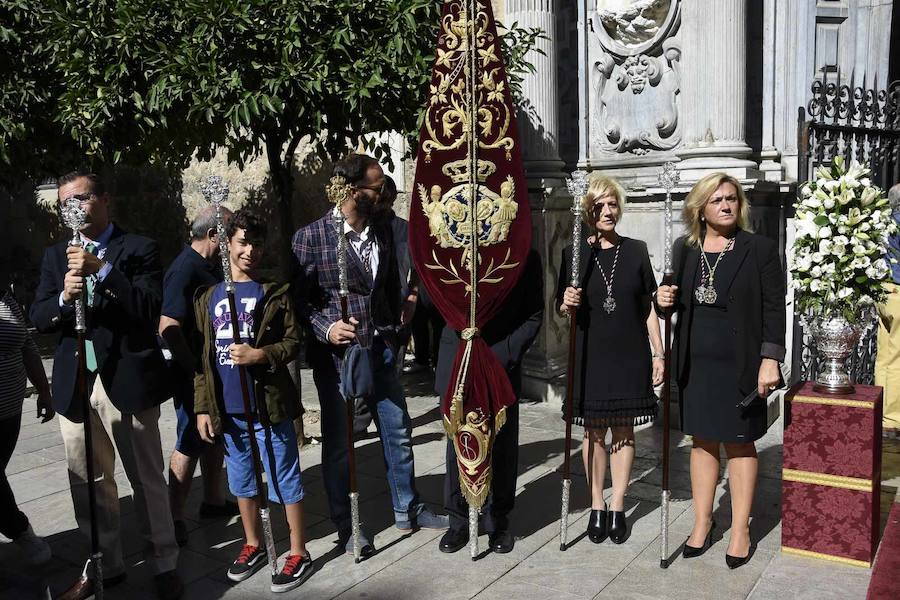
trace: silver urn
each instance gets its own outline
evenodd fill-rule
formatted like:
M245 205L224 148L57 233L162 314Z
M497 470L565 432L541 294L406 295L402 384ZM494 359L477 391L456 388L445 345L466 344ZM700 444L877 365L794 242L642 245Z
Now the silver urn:
M861 332L859 326L848 321L842 315L830 314L825 314L811 320L810 332L813 338L818 358L818 371L814 387L816 391L833 394L851 394L854 390L846 365L847 360L856 349Z

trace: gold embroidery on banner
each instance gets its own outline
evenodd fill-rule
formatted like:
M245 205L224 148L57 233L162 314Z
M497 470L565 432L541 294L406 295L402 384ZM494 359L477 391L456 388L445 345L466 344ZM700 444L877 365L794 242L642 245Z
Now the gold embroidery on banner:
M806 550L798 549L786 546L781 547L782 552L795 555L811 558L822 559L845 564L857 567L870 568L871 562L854 559L833 555Z
M783 471L783 480L788 481L818 485L859 491L872 492L872 480L866 479L820 473L784 468Z
M876 406L874 402L836 398L811 397L805 396L795 396L789 400L792 402L808 404L815 404L846 407L872 409Z
M428 138L422 144L426 162L431 162L433 151L445 151L460 148L471 136L475 135L480 149L505 149L507 161L512 160L511 151L515 143L510 135L511 107L504 102L505 84L501 74L498 40L488 31L489 17L480 2L474 17L477 63L483 69L476 92L479 99L475 122L471 123L466 98L466 77L459 77L460 73L469 74L465 56L469 50L468 34L469 18L460 2L454 2L451 9L442 21L434 72L439 80L430 86L430 96L425 122ZM435 123L440 123L440 129L435 131Z
M494 163L484 160L477 160L477 200L475 204L475 232L472 231L470 208L471 188L468 161L464 159L447 163L442 169L455 185L443 194L440 185L433 185L429 191L419 183L418 193L431 234L442 248L462 248L459 267L451 260L445 266L433 252L434 263L425 265L429 269L442 270L451 277L440 280L446 284L464 284L467 292L471 291L471 282L464 281L460 275L460 268L473 273L480 264L473 266L470 248L471 236L476 234L479 246L496 244L506 241L511 226L518 212L518 206L515 200L515 180L509 175L501 185L499 194L482 185L496 169ZM499 271L517 267L519 262L508 262L511 252L507 251L504 261L497 266L492 259L478 283L496 284L502 281Z
M461 400L458 404L455 397L451 409L451 417L444 419L445 430L453 442L461 477L462 491L468 503L475 506L483 505L490 490L491 472L489 465L492 433L488 418L479 410L470 411L466 415L464 422L460 423L457 418L458 412L461 408ZM479 469L487 462L488 466L479 473Z

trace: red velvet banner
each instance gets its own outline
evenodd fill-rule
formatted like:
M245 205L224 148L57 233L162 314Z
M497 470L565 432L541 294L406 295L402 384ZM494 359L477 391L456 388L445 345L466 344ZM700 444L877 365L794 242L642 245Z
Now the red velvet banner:
M442 401L445 428L455 443L462 490L471 506L481 507L490 489L490 458L493 439L505 421L505 408L517 401L503 367L477 333L499 310L521 274L531 241L531 220L515 115L495 24L489 0L449 0L444 2L426 113L420 135L416 177L410 213L410 252L422 281L444 319L462 335L450 383Z

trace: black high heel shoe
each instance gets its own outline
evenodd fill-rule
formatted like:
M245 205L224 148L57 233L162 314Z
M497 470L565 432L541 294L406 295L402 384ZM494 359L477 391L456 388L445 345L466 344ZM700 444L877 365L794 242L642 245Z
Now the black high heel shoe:
M689 536L683 547L682 556L685 558L690 558L699 557L707 551L711 545L712 541L712 533L715 528L715 521L712 521L709 531L701 547L694 547L687 544L690 539Z
M627 523L624 511L609 511L609 525L608 532L610 540L616 544L622 544L627 538Z
M608 532L607 523L608 519L606 510L595 510L591 509L587 529L587 534L591 542L598 544L602 542L606 539Z
M726 563L729 568L733 570L738 568L748 563L753 553L751 549L746 556L742 557L737 557L730 555L726 553L725 558Z
M739 557L727 554L725 556L726 565L732 570L736 569L748 563L755 551L755 546L752 541L752 534L751 536L751 540L747 555L743 557Z

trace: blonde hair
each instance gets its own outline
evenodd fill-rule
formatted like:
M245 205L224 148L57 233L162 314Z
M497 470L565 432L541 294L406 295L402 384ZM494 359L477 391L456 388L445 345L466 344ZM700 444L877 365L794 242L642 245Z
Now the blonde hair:
M582 211L582 218L585 223L593 229L597 223L592 214L593 205L596 200L607 195L614 195L619 205L619 211L618 218L621 219L626 203L626 194L624 189L616 179L608 176L591 177L587 193L582 199L581 205Z
M738 199L737 228L747 231L751 231L749 218L750 206L742 187L737 179L720 171L708 175L699 180L692 188L685 199L682 212L683 220L688 229L688 245L699 246L704 233L706 225L701 219L703 211L713 193L723 184L728 183L734 186Z

